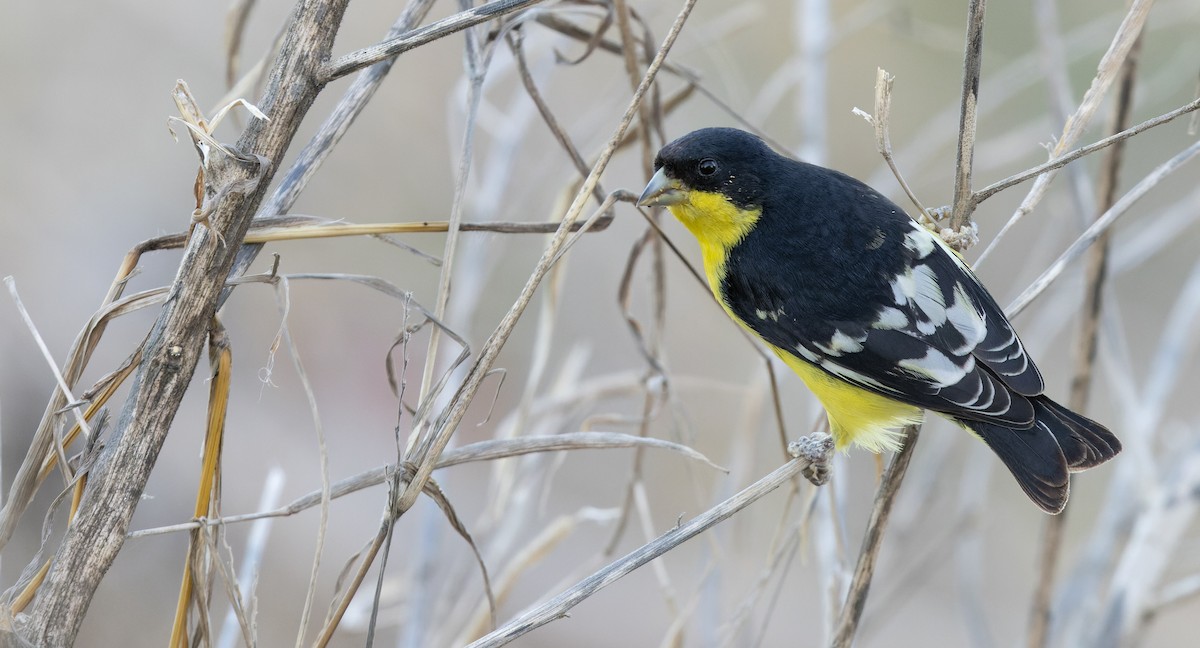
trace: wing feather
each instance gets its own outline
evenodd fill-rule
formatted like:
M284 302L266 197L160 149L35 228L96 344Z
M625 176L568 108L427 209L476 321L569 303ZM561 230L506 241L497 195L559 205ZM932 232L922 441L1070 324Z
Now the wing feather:
M899 245L903 263L862 289L867 298L851 308L841 308L840 319L831 318L804 301L813 293L796 290L795 277L783 277L768 268L756 272L754 263L736 267L725 279L723 289L728 305L736 316L773 346L791 351L828 372L860 387L917 406L969 420L983 420L1016 427L1032 426L1035 413L1029 397L1042 393L1042 379L1002 311L962 261L929 231L910 221ZM844 317L849 311L858 315L854 320Z

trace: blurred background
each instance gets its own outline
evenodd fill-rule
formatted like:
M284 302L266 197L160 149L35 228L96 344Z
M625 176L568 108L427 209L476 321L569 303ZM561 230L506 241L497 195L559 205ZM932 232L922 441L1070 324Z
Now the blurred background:
M637 434L649 402L648 434L691 445L729 473L665 451L579 451L449 468L434 475L498 577L525 547L538 546L498 611L502 621L744 487L783 462L764 362L669 249L661 255L665 288L656 291L653 249L633 262L626 305L618 295L646 221L621 204L609 229L582 237L530 307L497 362L506 374L488 378L453 445L502 436L600 430ZM0 276L10 276L58 362L104 295L123 255L139 241L188 227L197 159L192 147L168 134L172 86L185 79L204 110L215 110L226 93L224 5L112 2L0 4L0 55L10 78L0 110ZM1124 455L1076 479L1060 571L1053 644L1174 646L1189 643L1200 566L1194 510L1200 486L1196 351L1200 194L1195 163L1168 177L1130 210L1113 230L1096 374L1087 414L1108 424L1127 445ZM790 153L858 176L911 210L875 148L873 129L851 109L872 110L876 67L895 75L891 130L897 164L927 207L951 202L966 7L946 2L763 0L699 3L668 60L696 74L701 86L664 121L667 139L709 125L752 125ZM522 646L821 645L858 551L878 476L876 458L861 451L838 457L830 487L780 489L716 529L586 600L564 618L517 641ZM1024 641L1045 518L983 445L940 420L927 424L890 526L859 636L860 646L1011 645ZM405 53L292 212L361 223L446 220L451 211L468 115L462 34ZM975 173L977 188L1040 163L1089 84L1126 10L1123 1L994 2L987 11ZM356 284L292 281L288 327L312 383L333 481L394 461L397 402L386 380L385 357L406 320L404 304ZM240 286L222 312L235 354L222 483L224 514L257 511L270 474L282 479L274 507L319 488L321 467L315 424L287 349L271 350L282 320L271 288ZM463 199L464 221L546 221L560 218L579 176L523 89L508 47L498 47L487 68ZM398 522L384 586L376 645L453 646L483 600L472 554L428 501ZM168 638L188 537L176 533L129 540L97 593L79 639L81 646L161 646ZM601 50L570 66L587 45L531 22L523 30L531 70L546 100L589 164L610 136L632 93L620 56ZM1093 155L1059 176L1045 200L998 243L978 272L1002 305L1010 302L1094 220L1099 160ZM445 322L478 350L528 278L548 236L463 233ZM1144 33L1131 117L1135 124L1190 102L1197 92L1200 3L1162 0L1152 10ZM313 559L320 512L311 509L270 523L257 580L257 626L262 647L294 643ZM53 388L52 376L7 294L0 310L0 477L6 491ZM282 273L334 272L380 276L432 308L440 269L424 258L368 237L271 244L250 272L265 272L277 252ZM135 530L187 521L194 502L208 388L202 362L132 523ZM1064 400L1074 368L1083 263L1077 263L1015 321L1057 398ZM344 562L376 532L387 491L378 485L332 503L313 613L323 619ZM1186 117L1131 139L1126 149L1118 195L1197 139ZM156 313L143 310L111 325L80 384L80 391L119 364L142 338ZM1 556L4 588L11 586L37 550L42 516L62 483L53 475ZM339 55L379 40L403 5L352 2L334 49ZM242 73L268 50L292 4L263 0L251 12L238 69ZM783 370L779 388L789 438L809 433L822 414L803 384ZM988 246L1028 191L1027 183L985 201L976 213L981 243L968 257ZM602 178L602 187L640 192L646 179L637 146L619 152ZM364 644L374 573L333 640L335 646ZM130 292L171 283L179 252L144 256ZM630 1L658 45L678 10L677 3ZM607 3L550 3L539 10L594 30ZM326 87L292 146L293 156L338 101L348 78ZM428 338L425 330L408 344L408 402L415 404ZM662 227L689 260L699 262L692 237L667 215ZM443 256L444 234L414 234L402 240L430 256ZM626 306L666 371L655 374L623 313ZM249 523L227 529L236 565L244 565ZM1079 144L1102 138L1111 96ZM438 1L425 22L451 15L459 5ZM1105 625L1136 609L1136 631ZM678 76L662 74L664 97L685 86ZM232 143L238 126L227 121L216 137ZM615 537L626 501L636 501L624 530ZM458 349L444 339L439 372ZM227 603L218 589L213 619L222 620Z

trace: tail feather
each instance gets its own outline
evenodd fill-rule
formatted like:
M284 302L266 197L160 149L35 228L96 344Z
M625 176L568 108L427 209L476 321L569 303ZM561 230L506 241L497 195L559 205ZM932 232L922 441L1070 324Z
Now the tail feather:
M1114 457L1121 449L1120 441L1103 426L1040 395L1032 399L1035 409L1035 423L1027 429L1016 429L983 421L958 420L961 424L977 434L1003 461L1030 499L1047 512L1054 514L1061 512L1069 497L1069 473L1096 466Z
M1121 449L1121 444L1114 434L1102 425L1042 396L1036 401L1037 416L1039 420L1044 416L1043 411L1051 418L1056 418L1063 426L1049 425L1050 430L1055 437L1063 451L1071 472L1078 472L1101 464L1113 458Z

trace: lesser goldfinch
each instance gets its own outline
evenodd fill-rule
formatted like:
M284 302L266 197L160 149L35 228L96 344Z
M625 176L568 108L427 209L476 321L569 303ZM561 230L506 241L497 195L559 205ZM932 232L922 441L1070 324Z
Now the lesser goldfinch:
M825 407L836 446L841 450L852 444L877 452L900 447L903 426L921 421L923 408L941 414L979 437L1001 458L1025 492L1043 511L1059 513L1069 498L1069 473L1100 465L1120 452L1120 442L1107 428L1045 397L1042 377L1004 313L965 262L935 234L909 218L901 208L865 184L843 173L783 157L754 135L729 127L694 131L664 146L655 159L656 172L638 201L642 206L666 206L698 239L709 286L730 317L765 342L804 381Z

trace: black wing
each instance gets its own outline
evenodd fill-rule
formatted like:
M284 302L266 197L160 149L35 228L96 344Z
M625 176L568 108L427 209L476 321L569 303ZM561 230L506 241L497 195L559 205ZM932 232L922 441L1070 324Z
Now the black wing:
M787 235L787 229L762 224L730 252L722 285L722 294L733 313L769 343L814 364L829 373L861 387L910 404L962 418L1027 427L1034 421L1034 408L1027 397L1042 393L1043 381L1008 320L966 265L933 234L895 210L886 214L870 213L867 222L845 223L845 219L862 217L853 213L806 231L804 241ZM894 205L869 189L870 195L859 195L855 210ZM874 249L853 250L855 244Z

